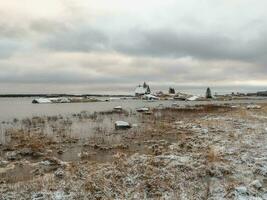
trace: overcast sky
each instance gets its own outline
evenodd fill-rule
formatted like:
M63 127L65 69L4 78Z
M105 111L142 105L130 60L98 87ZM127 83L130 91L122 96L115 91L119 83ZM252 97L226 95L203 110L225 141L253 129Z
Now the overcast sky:
M132 92L133 88L140 83L146 81L155 89L163 89L172 86L178 89L189 88L204 88L208 86L215 88L226 88L230 90L256 90L267 89L267 23L266 0L166 0L162 1L150 0L99 0L95 1L87 0L1 0L0 5L0 93L41 93L46 92L75 93Z

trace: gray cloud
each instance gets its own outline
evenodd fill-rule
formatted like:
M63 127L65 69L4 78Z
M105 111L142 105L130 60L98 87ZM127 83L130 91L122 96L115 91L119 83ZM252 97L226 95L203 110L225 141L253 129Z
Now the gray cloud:
M210 85L218 86L241 85L267 85L267 51L266 42L267 24L264 3L255 4L250 0L242 4L240 0L236 0L234 4L225 2L207 0L204 6L192 6L195 1L178 2L174 0L169 0L151 5L151 2L144 3L141 10L138 2L126 3L121 0L116 1L114 5L107 6L104 0L91 4L86 1L75 0L59 1L49 0L45 3L41 1L27 0L32 2L32 7L25 6L21 3L15 6L6 2L0 2L0 6L7 11L0 14L0 85L9 84L13 85L20 84L34 88L37 84L71 85L75 88L84 85L92 87L110 88L115 87L119 88L132 87L146 80L156 87L163 85L180 85L194 87ZM241 13L252 13L245 16ZM199 12L199 7L204 10ZM162 5L168 10L162 9ZM43 7L40 9L40 2Z
M58 51L82 52L86 52L103 50L107 50L109 43L108 37L102 32L92 28L88 27L84 27L80 29L75 28L61 31L58 33L49 36L45 42L41 45L44 47Z
M265 32L259 33L257 37L244 40L234 37L225 36L223 33L177 32L171 29L142 30L134 29L126 33L122 32L118 35L102 31L92 28L83 28L81 29L75 29L61 32L51 36L43 44L44 47L58 51L78 51L82 52L99 51L105 51L109 52L116 51L123 54L136 56L161 57L170 57L174 58L189 57L193 57L198 59L221 60L236 60L266 63L267 50Z
M211 58L226 57L222 54L225 53L225 48L228 48L228 45L231 44L231 40L228 38L220 36L195 34L187 33L176 33L170 30L151 30L149 31L136 31L134 37L129 37L132 39L115 44L115 48L119 51L131 54L141 55L145 55L157 57L167 56L172 57L184 57L188 56L195 57L207 58Z
M20 46L18 42L6 39L2 39L2 41L0 38L0 59L8 58L8 57L12 56L12 55L15 51L19 49L19 45Z
M26 30L22 27L17 26L13 25L6 24L4 23L0 23L0 37L3 38L20 38L25 35Z
M232 38L224 35L223 33L201 33L196 32L192 33L188 32L176 32L169 29L161 29L157 30L136 31L129 40L124 40L118 44L114 44L117 51L128 54L139 55L144 55L156 57L160 57L164 56L177 58L189 56L200 59L223 60L233 60L256 61L266 61L266 56L267 48L265 44L266 40L265 34L260 33L258 37L245 41L235 37Z
M47 35L58 33L56 32L68 31L68 24L55 20L39 19L37 19L33 21L29 24L28 30L36 32L42 34L49 34Z

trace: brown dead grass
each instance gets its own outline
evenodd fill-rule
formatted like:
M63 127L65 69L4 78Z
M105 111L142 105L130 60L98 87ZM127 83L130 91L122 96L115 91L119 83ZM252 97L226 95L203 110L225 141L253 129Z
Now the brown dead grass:
M46 147L50 145L55 143L53 139L45 135L41 134L31 133L25 132L21 130L16 130L18 131L13 131L11 134L11 140L12 138L10 145L16 148L29 148L33 151L44 151Z
M217 162L222 161L221 155L219 153L216 149L217 148L211 147L210 146L206 154L207 161L210 163L214 163Z

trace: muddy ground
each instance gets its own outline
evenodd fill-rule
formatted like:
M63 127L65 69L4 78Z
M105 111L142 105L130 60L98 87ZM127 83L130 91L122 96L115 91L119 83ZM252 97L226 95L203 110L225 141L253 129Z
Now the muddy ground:
M203 105L187 107L159 108L152 109L150 113L120 112L111 111L91 114L83 112L69 116L36 117L20 120L15 119L11 122L4 122L5 132L0 144L0 199L128 199L256 199L267 199L267 104L261 103L259 107L247 109L247 105ZM126 130L115 130L114 125L115 120L123 120L131 122L133 128Z

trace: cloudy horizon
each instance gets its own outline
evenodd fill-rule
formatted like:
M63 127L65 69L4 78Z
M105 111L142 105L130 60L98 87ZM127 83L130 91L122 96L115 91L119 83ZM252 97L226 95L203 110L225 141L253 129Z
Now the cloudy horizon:
M267 90L267 48L266 44L267 23L266 2L262 0L256 2L251 0L197 0L178 1L174 0L156 1L148 0L144 1L138 0L131 2L123 0L100 0L96 2L89 0L49 0L45 1L37 0L10 0L0 2L0 94L9 93L130 93L136 85L146 81L156 90L164 90L170 86L182 90L201 90L209 86L218 91L240 91L249 92L261 90Z

